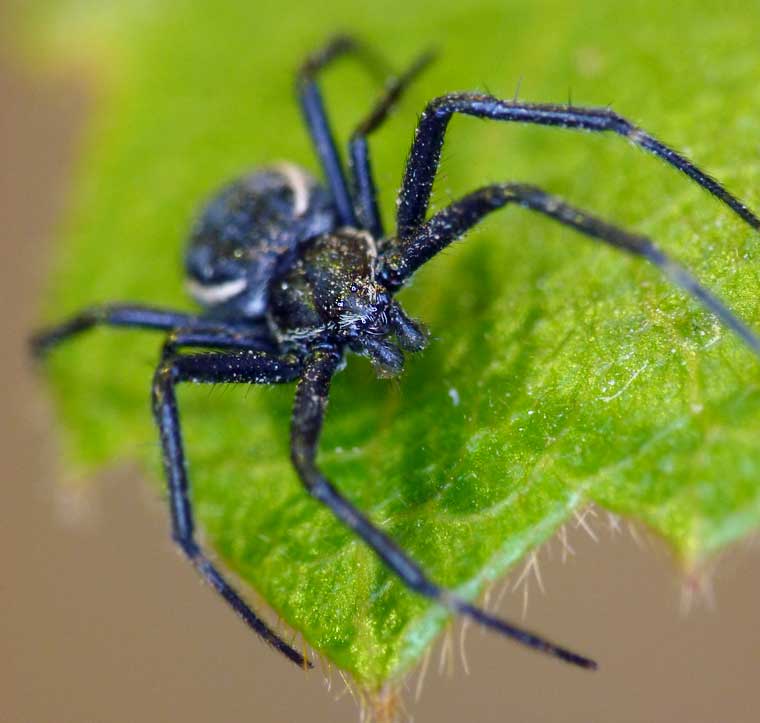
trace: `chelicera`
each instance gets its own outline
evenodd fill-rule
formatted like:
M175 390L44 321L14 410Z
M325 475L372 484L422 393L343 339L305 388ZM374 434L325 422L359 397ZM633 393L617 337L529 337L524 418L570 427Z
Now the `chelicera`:
M157 330L167 334L152 387L153 412L159 429L170 503L173 538L198 571L257 634L299 666L310 665L304 656L279 637L246 603L197 544L175 389L179 383L297 383L291 429L291 459L305 490L326 506L371 548L409 589L530 647L585 668L595 668L595 662L493 616L432 581L404 551L336 489L316 465L317 449L332 377L341 368L348 351L370 358L380 376L396 376L403 370L404 352L420 352L428 342L424 326L408 317L395 297L416 270L494 211L513 203L544 215L587 236L653 263L760 354L760 339L720 301L648 239L613 226L533 186L514 183L488 184L429 216L428 209L447 126L454 113L501 121L617 134L681 171L725 204L754 229L760 228L760 219L718 183L685 158L611 110L519 102L471 92L450 93L432 100L421 113L399 191L394 234L385 234L378 207L367 138L384 120L401 93L431 58L425 54L404 73L394 78L350 139L348 169L340 159L317 82L320 72L340 56L353 56L373 69L373 56L352 38L339 36L305 61L297 75L297 90L303 114L324 174L324 185L296 165L281 164L253 172L223 188L208 204L193 229L186 255L188 289L203 309L198 315L128 304L93 307L33 337L33 348L40 356L70 337L98 325Z

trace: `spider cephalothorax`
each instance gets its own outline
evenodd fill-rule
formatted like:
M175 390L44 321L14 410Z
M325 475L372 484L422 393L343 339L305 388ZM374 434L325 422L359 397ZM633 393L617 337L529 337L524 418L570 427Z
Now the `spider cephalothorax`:
M337 37L308 59L298 74L298 97L325 176L325 187L299 167L284 162L253 173L223 188L205 207L193 229L185 258L189 290L204 311L198 315L126 304L94 307L33 337L33 348L40 355L70 336L98 324L160 330L168 333L153 383L153 411L159 429L170 499L173 537L206 580L259 635L294 662L308 665L302 655L271 630L249 607L206 556L196 541L175 388L178 383L297 383L291 430L291 458L305 489L352 529L410 589L531 647L586 668L596 667L594 662L491 615L431 581L407 554L337 491L316 465L316 452L331 381L349 351L370 357L380 377L395 375L403 369L403 351L420 351L428 340L423 326L407 317L394 297L416 270L492 212L510 204L522 206L620 250L645 258L713 313L760 355L760 339L709 291L647 239L604 222L535 187L514 183L493 184L474 191L429 217L429 202L449 119L458 113L482 118L619 134L678 169L719 199L754 229L760 228L760 221L746 206L688 160L610 110L509 101L477 93L452 93L432 100L421 114L399 192L395 234L386 237L377 204L367 140L412 79L431 58L423 55L409 70L389 83L379 101L352 135L349 150L350 185L335 145L315 77L336 57L353 54L366 63L370 57L352 38Z
M298 258L286 272L274 278L270 291L270 307L267 317L276 337L283 343L307 344L316 339L328 339L334 343L345 344L351 351L369 356L381 376L397 375L403 367L402 350L418 350L424 347L425 335L421 327L406 316L387 288L377 281L378 257L376 242L367 231L344 227L332 233L320 235L305 246Z

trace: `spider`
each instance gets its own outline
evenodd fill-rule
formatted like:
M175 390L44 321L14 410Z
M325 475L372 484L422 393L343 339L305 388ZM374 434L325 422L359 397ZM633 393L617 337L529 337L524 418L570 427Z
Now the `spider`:
M380 98L350 137L348 174L340 158L318 85L319 76L336 58L352 56L374 73L379 62L367 48L351 36L335 36L300 66L296 84L301 110L324 175L324 185L296 165L285 163L257 170L222 188L203 209L191 233L185 257L188 290L204 311L193 314L129 304L110 304L90 308L32 337L32 349L40 357L66 339L99 325L163 331L166 335L152 387L152 408L159 431L170 505L172 537L203 578L260 637L299 666L310 667L312 663L274 632L247 604L197 543L175 388L180 383L297 384L291 426L291 461L307 492L330 509L339 520L361 538L410 590L532 648L584 668L596 668L596 662L496 617L432 581L410 556L342 495L316 464L317 448L333 375L343 367L347 351L369 357L379 377L392 377L402 372L405 352L421 352L429 338L423 325L407 316L395 297L418 269L494 211L513 203L548 217L602 243L647 260L720 319L760 357L760 338L696 279L643 236L626 232L535 187L518 183L497 183L477 189L430 216L428 208L448 123L456 113L493 120L617 134L676 168L725 204L754 229L760 229L760 219L725 188L685 158L612 110L505 100L475 92L448 93L429 102L419 118L398 196L395 233L386 235L379 211L367 139L383 122L402 93L432 58L430 52L419 57L405 72L389 79Z

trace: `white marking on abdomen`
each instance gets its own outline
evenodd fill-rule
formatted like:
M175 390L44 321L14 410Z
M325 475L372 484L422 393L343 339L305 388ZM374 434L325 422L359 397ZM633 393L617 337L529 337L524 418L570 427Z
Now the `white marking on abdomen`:
M275 165L274 169L280 173L286 178L293 193L293 212L295 216L300 216L304 214L308 208L312 183L310 176L297 166L287 162L282 162Z
M190 294L200 303L206 305L214 305L223 303L236 296L246 289L248 282L246 278L242 278L211 285L205 285L191 279L187 280L186 286Z

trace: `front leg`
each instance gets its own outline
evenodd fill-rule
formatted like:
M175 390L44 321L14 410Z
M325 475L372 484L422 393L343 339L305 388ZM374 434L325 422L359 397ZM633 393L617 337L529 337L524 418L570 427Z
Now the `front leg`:
M490 615L430 580L419 566L402 549L338 492L316 465L316 453L332 377L341 362L341 354L334 350L328 348L315 350L307 360L297 388L291 430L291 454L293 463L302 482L311 495L329 508L339 520L361 537L410 590L445 605L451 612L466 615L481 624L513 639L522 644L584 668L596 668L595 662Z
M446 130L452 117L459 114L500 121L539 125L596 132L609 132L624 137L640 148L660 158L683 173L729 207L751 227L760 230L760 219L743 203L685 157L608 108L585 108L547 104L535 104L499 99L492 96L475 93L452 93L435 99L429 103L420 118L408 159L398 200L397 235L406 240L426 218L433 184L438 168Z
M266 642L301 667L311 667L310 663L297 651L280 638L245 602L203 552L195 539L193 513L175 389L180 382L211 383L282 383L292 381L297 378L301 368L300 360L292 356L277 356L255 351L237 353L210 353L180 356L164 355L155 375L153 387L153 412L160 431L163 460L169 495L173 538L203 578L223 597L238 616Z
M378 279L392 291L399 289L417 269L481 221L486 215L513 203L549 217L583 234L627 253L644 258L657 267L674 283L700 303L745 342L756 355L760 357L760 338L719 299L693 277L689 271L670 258L648 238L622 229L568 204L562 200L538 188L524 184L506 183L484 187L451 204L428 220L408 239L400 239L384 254Z

